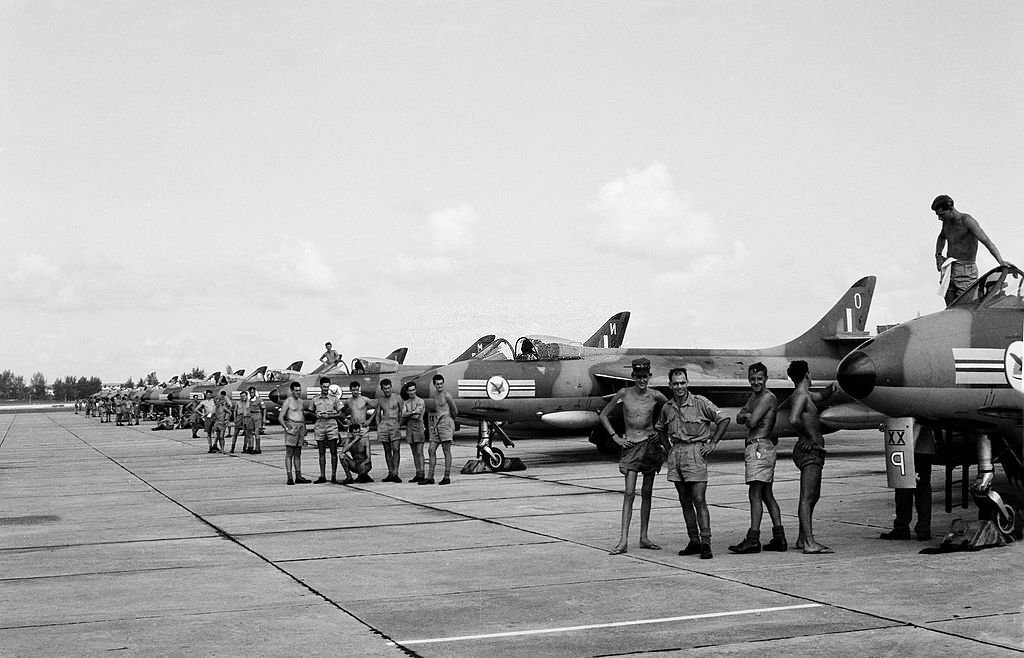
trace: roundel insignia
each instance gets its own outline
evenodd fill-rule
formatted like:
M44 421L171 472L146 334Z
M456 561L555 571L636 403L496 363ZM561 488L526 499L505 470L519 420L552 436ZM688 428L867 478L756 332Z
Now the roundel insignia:
M509 396L509 383L502 375L494 375L487 380L486 387L487 396L491 399L497 401L503 400Z
M1007 378L1008 384L1020 392L1024 392L1024 383L1022 383L1022 355L1024 355L1024 342L1020 341L1015 341L1008 346L1004 358L1005 374Z

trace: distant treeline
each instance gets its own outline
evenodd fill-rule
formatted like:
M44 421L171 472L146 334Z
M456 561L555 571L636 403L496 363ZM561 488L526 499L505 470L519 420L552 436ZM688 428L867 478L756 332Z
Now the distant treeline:
M61 379L57 379L49 386L45 376L39 372L34 373L26 384L23 376L14 374L11 370L3 370L0 374L0 400L37 400L50 399L65 401L87 397L102 390L104 383L99 377L84 377L67 376ZM140 377L137 385L130 377L123 385L128 388L147 383L159 383L155 373L151 373L146 378Z

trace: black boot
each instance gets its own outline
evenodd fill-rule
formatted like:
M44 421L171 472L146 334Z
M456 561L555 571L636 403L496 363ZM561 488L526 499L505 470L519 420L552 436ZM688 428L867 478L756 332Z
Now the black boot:
M729 546L728 550L733 553L742 554L760 553L762 549L759 539L759 531L749 530L746 536L738 545Z
M772 540L768 543L762 546L762 550L767 551L786 552L788 548L788 544L785 535L783 526L773 526L772 532L773 536Z

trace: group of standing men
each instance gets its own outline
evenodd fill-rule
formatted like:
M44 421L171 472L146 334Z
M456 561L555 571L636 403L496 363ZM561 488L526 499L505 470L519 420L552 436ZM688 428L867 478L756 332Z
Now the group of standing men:
M394 394L391 379L381 379L375 400L363 397L360 382L350 382L349 398L342 401L340 387L332 385L329 376L319 378L320 394L310 400L302 400L302 385L296 381L290 383L289 396L282 404L278 418L285 431L286 465L286 484L325 483L345 484L374 482L370 472L369 426L373 418L377 423L377 438L381 441L388 471L382 482L400 483L399 470L403 436L410 446L415 466L415 475L409 482L421 485L435 484L434 476L437 464L436 448L441 447L444 459L444 475L437 484L450 485L452 460L451 449L458 410L451 394L446 391L444 378L440 374L433 376L431 398L434 409L427 420L426 401L417 396L416 383L407 382L399 395ZM305 421L307 411L314 415L313 433L318 451L320 474L316 481L302 477L301 454L307 431ZM331 456L331 475L328 481L326 469L328 451ZM336 478L339 462L345 474L343 481ZM429 460L426 464L423 452L424 443L429 447Z
M710 515L705 497L708 481L706 457L715 449L731 422L710 399L689 392L686 368L673 368L669 374L672 400L648 387L651 372L649 359L641 358L632 361L633 386L620 390L603 409L600 416L603 426L622 450L619 467L625 481L619 542L609 552L614 555L626 552L638 474L642 474L641 497L640 548L661 550L648 536L654 478L663 465L668 469L667 478L676 488L690 542L678 555L698 555L703 559L712 559ZM761 362L749 365L748 376L752 392L736 419L748 428L745 450L745 471L752 522L744 540L728 549L736 554L755 553L762 550L786 551L788 547L779 508L772 491L776 459L777 440L772 436L778 405L776 397L767 387L767 369ZM800 436L793 450L793 460L800 471L799 534L796 547L810 554L832 553L832 549L815 541L812 528L813 511L820 494L821 471L826 456L816 403L834 394L836 385L830 384L823 393L812 392L810 375L806 361L792 361L787 371L795 386L789 420ZM765 507L772 521L772 541L760 544L760 527ZM611 425L611 414L621 408L626 433L621 436Z
M233 403L224 389L216 397L211 389L205 391L203 400L193 405L191 415L192 437L197 439L199 429L203 428L207 436L209 453L225 453L225 438L228 433L232 433L231 453L235 452L239 433L243 435L243 453L252 454L261 454L261 435L266 423L266 406L259 397L256 388L252 386L240 393L240 400Z
M133 425L139 425L139 401L126 394L117 394L111 397L94 398L90 397L83 401L75 400L75 414L78 414L80 410L84 410L85 415L91 417L95 415L99 417L101 423L116 422L116 426Z

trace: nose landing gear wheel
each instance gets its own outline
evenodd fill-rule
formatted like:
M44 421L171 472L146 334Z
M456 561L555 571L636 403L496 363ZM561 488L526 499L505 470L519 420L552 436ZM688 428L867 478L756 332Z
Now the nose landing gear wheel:
M490 448L490 455L485 453L481 455L487 466L492 472L497 472L501 470L505 467L506 460L503 451L497 448Z
M1008 536L1013 534L1015 522L1016 514L1013 507L1007 505L1006 507L1007 515L997 512L995 515L996 524L1000 532Z

